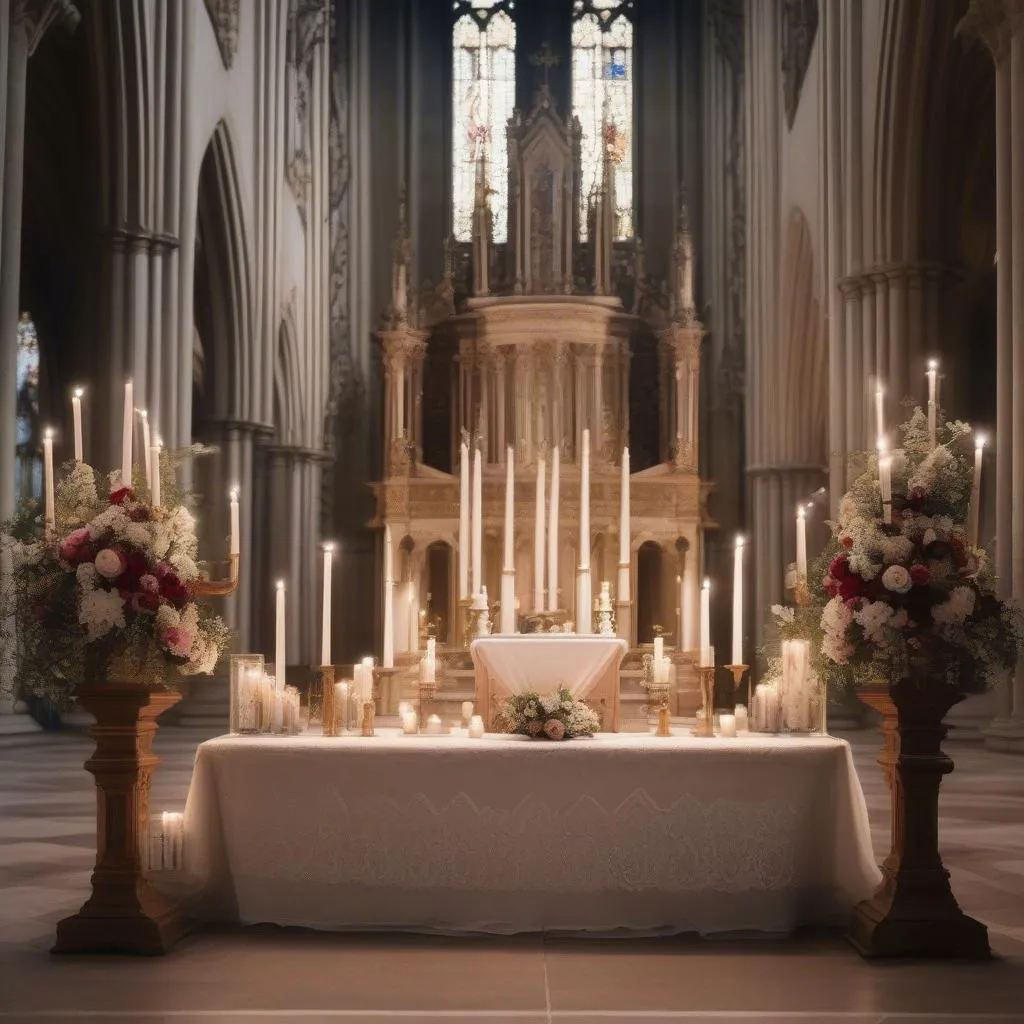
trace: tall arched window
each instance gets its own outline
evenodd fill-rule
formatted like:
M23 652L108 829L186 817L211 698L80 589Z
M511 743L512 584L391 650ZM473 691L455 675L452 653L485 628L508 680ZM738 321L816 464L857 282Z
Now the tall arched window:
M456 241L470 241L475 189L475 167L480 155L486 159L494 242L506 242L508 205L508 155L505 127L514 110L516 29L512 16L513 0L455 0L454 7L452 96L453 100L452 166L453 232Z
M581 158L582 171L580 231L582 240L587 239L587 211L593 195L600 183L603 145L612 147L617 214L615 238L624 239L633 236L633 27L631 19L634 0L574 0L572 34L572 88L573 110L582 127Z
M39 385L40 356L38 337L34 323L28 313L21 313L17 330L16 393L16 470L15 493L16 500L40 497L42 493L42 462L40 454L40 426Z

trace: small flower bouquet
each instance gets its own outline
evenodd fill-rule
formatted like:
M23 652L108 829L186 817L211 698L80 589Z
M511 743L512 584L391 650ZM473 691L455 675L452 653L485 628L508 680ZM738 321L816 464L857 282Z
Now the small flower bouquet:
M556 690L543 697L533 691L514 695L507 699L504 709L504 716L510 732L540 739L559 740L591 736L600 729L600 718L585 702L574 697L566 686L559 686Z
M222 619L196 600L196 588L201 579L194 519L185 496L174 492L173 469L167 465L169 505L157 507L138 499L133 488L119 488L108 495L105 483L88 464L74 463L57 479L54 527L44 532L40 504L29 503L2 529L2 542L12 566L5 621L17 659L15 683L18 694L47 697L59 706L67 705L77 685L117 671L147 686L171 686L179 674L210 674L229 643L229 631Z
M831 542L809 574L810 603L795 609L776 606L773 611L781 638L811 639L819 673L836 683L855 686L916 676L939 679L963 692L984 689L994 668L1010 669L1015 664L1021 637L1015 610L996 596L994 576L985 549L969 543L967 528L972 482L968 425L952 421L939 430L939 444L931 445L925 415L919 408L902 428L903 446L891 453L892 494L890 522L883 515L877 455L866 456L867 467L842 499Z

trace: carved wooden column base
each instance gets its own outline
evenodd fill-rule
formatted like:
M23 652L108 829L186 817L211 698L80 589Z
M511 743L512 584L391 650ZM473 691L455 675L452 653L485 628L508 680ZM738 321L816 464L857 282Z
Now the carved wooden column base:
M143 955L165 954L187 931L178 907L151 887L143 873L143 850L149 834L149 797L151 774L159 759L151 752L158 716L181 699L177 692L149 690L137 683L113 680L80 688L77 695L82 707L97 719L90 731L97 748L84 767L97 779L97 857L92 879L92 894L78 913L59 922L54 953L107 951Z
M882 866L883 880L875 895L856 906L848 933L849 940L864 957L910 956L984 958L991 956L986 926L964 914L957 904L938 850L938 798L941 778L953 770L953 761L940 750L946 731L942 718L963 696L932 681L904 680L884 689L859 691L860 700L882 713L886 744L878 760L889 782L892 805L892 849Z

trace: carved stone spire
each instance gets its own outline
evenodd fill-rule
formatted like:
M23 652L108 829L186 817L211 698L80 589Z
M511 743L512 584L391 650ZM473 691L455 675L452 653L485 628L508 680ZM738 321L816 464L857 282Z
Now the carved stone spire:
M393 248L392 285L392 305L395 321L403 323L408 321L408 269L411 257L411 247L408 229L407 202L407 193L404 183L400 191L399 209L399 221Z
M476 172L472 235L473 292L477 296L485 296L489 294L489 272L491 241L491 222L489 204L489 190L487 180L487 156L485 147L481 146L476 159Z
M679 222L672 254L673 278L671 292L671 307L674 321L688 323L696 318L696 310L693 285L693 268L694 262L692 233L690 228L686 184L682 183L680 187L679 200Z

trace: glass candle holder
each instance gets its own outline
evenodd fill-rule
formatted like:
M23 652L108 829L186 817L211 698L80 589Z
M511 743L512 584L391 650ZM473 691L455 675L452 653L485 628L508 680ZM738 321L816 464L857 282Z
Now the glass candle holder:
M184 816L180 812L166 812L151 817L148 839L148 854L146 861L149 871L153 872L182 870L184 866Z
M264 674L264 657L260 654L231 654L229 672L230 692L229 730L231 734L240 735L258 734L261 730L261 691Z

